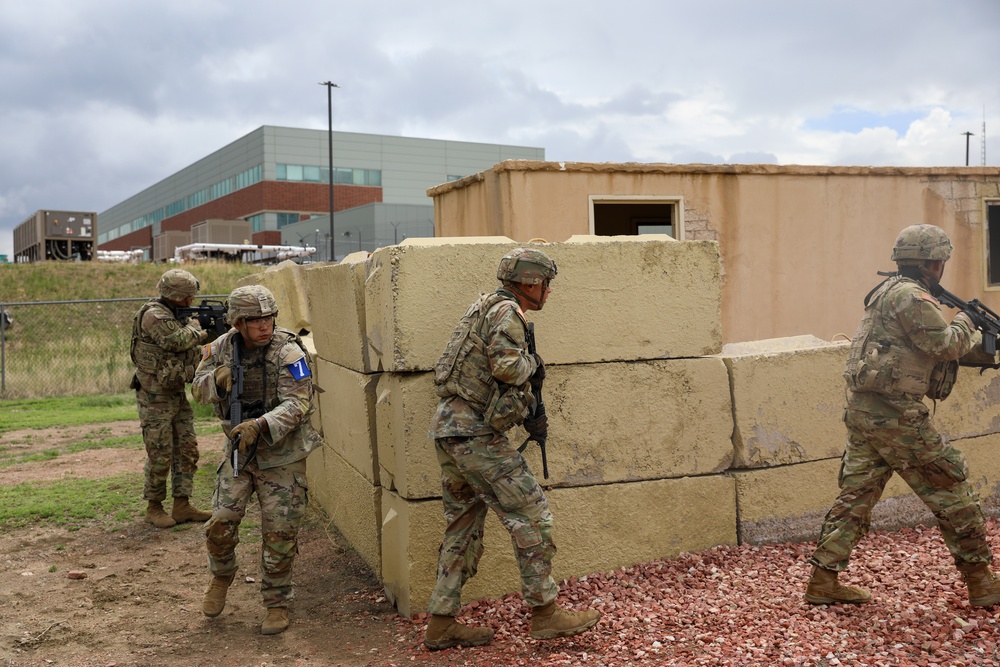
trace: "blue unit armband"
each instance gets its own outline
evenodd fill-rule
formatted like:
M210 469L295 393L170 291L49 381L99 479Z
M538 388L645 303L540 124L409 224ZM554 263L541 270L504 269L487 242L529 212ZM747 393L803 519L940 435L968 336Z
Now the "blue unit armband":
M311 377L311 372L308 365L303 356L303 358L287 366L293 377L297 381L307 377Z

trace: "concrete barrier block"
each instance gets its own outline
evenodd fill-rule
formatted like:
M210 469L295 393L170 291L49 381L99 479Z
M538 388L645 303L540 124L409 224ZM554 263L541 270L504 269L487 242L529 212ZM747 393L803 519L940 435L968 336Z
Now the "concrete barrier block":
M308 268L304 273L304 281L311 305L312 329L318 354L322 357L339 365L363 373L372 373L366 341L365 296L364 284L367 271L366 253L354 253L338 264L324 264Z
M839 493L838 482L840 458L758 470L734 471L740 514L740 541L751 544L777 543L789 541L813 541L817 539L825 516ZM966 454L970 467L970 480L980 495L984 510L996 517L1000 508L1000 457L996 456L1000 435L993 435L958 441L953 444ZM936 520L926 507L899 476L894 474L873 511L872 525L875 530L893 530L913 525L937 526Z
M527 314L538 323L538 349L547 363L560 364L704 356L721 350L721 286L718 243L711 241L678 242L638 237L574 237L567 242L537 245L557 262L559 274L544 310ZM492 291L497 285L495 275L500 258L517 244L501 238L460 243L454 238L408 239L401 245L378 249L371 257L366 285L366 325L373 368L389 371L431 371L456 323L479 293Z
M324 469L330 491L321 507L336 527L353 548L372 569L375 576L382 577L381 520L383 488L373 484L362 475L341 456L329 448L324 448Z
M721 474L699 477L586 487L554 489L547 493L555 519L554 535L559 547L552 574L558 580L694 551L720 544L736 544L735 486L732 478ZM410 501L388 491L383 494L383 584L402 615L408 616L425 610L435 582L437 553L445 525L440 501ZM491 512L485 527L486 546L477 576L468 582L463 591L463 602L520 591L519 577L507 533Z
M375 386L378 379L376 374L366 375L335 364L323 358L318 358L318 375L322 382L323 393L318 394L322 417L324 439L328 446L371 483L379 484L375 421Z
M430 422L439 400L434 392L433 373L381 373L376 387L375 414L376 412L379 478L383 487L409 499L441 497L441 474L434 450L434 444L428 434Z
M941 432L953 440L1000 433L1000 412L997 408L1000 403L1000 373L994 370L988 370L982 374L975 368L960 368L958 378L952 392L946 400L937 402L936 406L928 399L924 400L934 411L934 422Z
M543 395L549 420L548 459L550 476L545 485L579 486L718 473L730 468L732 460L732 423L728 375L724 363L716 357L706 358L556 366L548 367ZM376 391L380 475L383 485L408 499L440 497L440 470L427 429L439 399L434 392L433 373L383 374ZM542 480L540 448L532 444L524 453L537 477ZM510 440L519 446L528 435L517 427L507 433Z
M721 355L730 374L736 428L733 433L734 468L758 468L835 457L843 451L846 434L842 419L846 400L843 373L849 343L827 343L811 335L726 345Z
M307 465L306 474L309 487L309 498L311 503L315 504L326 513L326 508L332 504L331 487L330 479L326 472L325 455L325 447L321 446L312 451L307 458Z

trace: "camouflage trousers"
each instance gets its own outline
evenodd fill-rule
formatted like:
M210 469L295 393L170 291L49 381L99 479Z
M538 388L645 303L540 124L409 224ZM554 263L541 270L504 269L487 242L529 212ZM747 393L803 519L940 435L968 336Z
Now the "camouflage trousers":
M194 418L193 411L184 392L153 394L140 389L137 393L138 411L147 458L144 468L145 477L143 497L147 500L161 502L166 499L166 484L168 475L172 475L172 496L190 498L193 491L193 480L199 458L198 446L194 430Z
M524 459L503 435L487 435L468 438L440 438L435 440L436 452L442 471L442 489L446 528L439 552L436 584L429 603L429 613L455 617L461 607L461 587L476 574L483 547L484 524L488 508L492 509L510 534L520 573L523 599L531 607L543 606L555 600L559 589L551 575L551 564L556 551L552 536L553 519L543 492Z
M308 504L305 459L281 467L260 469L255 458L242 468L239 477L233 479L231 462L228 457L219 468L213 503L213 514L205 527L210 572L214 576L227 576L236 573L238 567L235 550L239 542L239 528L251 496L256 492L261 514L261 527L263 546L261 553L261 591L265 607L286 607L293 598L292 569L297 549L297 533Z
M839 572L846 568L852 550L870 528L872 510L893 472L898 473L936 517L944 540L956 563L990 563L992 558L978 495L968 480L968 467L964 454L949 444L936 430L927 414L907 414L898 420L849 409L844 417L848 430L848 440L839 478L840 493L825 518L816 549L809 560L812 564Z

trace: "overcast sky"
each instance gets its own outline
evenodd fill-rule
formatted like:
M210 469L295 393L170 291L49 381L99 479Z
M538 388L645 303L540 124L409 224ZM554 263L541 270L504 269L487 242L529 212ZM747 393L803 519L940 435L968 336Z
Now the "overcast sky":
M12 254L12 228L37 209L102 211L262 125L327 128L327 97L319 81L334 80L334 130L544 147L548 160L855 165L964 166L966 131L971 131L970 164L980 165L985 108L987 165L1000 165L1000 0L771 0L515 1L484 3L422 1L256 0L0 0L0 253Z

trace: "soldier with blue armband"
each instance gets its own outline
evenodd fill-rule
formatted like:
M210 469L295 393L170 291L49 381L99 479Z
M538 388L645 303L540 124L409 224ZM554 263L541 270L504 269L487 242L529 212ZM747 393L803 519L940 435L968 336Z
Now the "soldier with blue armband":
M256 492L261 514L263 546L261 558L261 588L266 614L260 629L263 635L277 634L288 628L288 607L293 598L292 567L297 550L297 533L307 505L306 458L322 441L313 427L310 419L314 411L312 374L306 350L297 334L274 325L278 307L271 292L261 285L238 287L228 298L227 320L233 329L204 347L191 391L198 402L213 405L227 435L227 455L218 470L212 517L205 526L212 579L203 601L203 614L213 618L224 610L228 590L237 572L235 548L248 501ZM243 387L239 397L233 398L233 360L236 347ZM242 420L234 425L229 422L233 400L240 401ZM240 466L234 476L233 448Z

